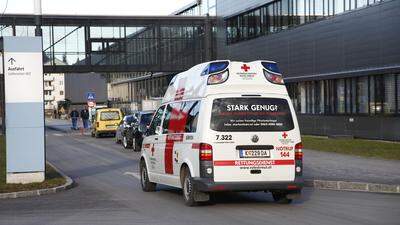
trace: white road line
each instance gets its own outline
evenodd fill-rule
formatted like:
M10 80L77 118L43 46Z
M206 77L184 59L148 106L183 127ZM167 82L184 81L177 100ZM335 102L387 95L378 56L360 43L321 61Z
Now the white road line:
M133 172L125 172L124 175L129 175L139 180L141 179L139 173Z
M55 133L53 133L53 136L65 136L63 134Z

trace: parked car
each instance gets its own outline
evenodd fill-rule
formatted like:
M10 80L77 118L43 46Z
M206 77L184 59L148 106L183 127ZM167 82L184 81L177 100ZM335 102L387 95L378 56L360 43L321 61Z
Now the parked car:
M154 111L150 110L152 111L142 111L137 113L137 123L136 123L127 130L126 135L127 139L126 137L127 142L122 141L124 148L130 148L132 147L134 151L140 151L141 149L142 144L143 140L143 136L147 129L147 127L150 123L154 113Z
M100 135L107 134L115 135L117 128L121 121L122 117L122 112L117 108L105 108L96 110L92 123L91 133L92 137L99 137Z
M122 121L120 123L117 129L115 139L117 144L123 144L125 148L126 145L127 147L128 140L127 142L126 134L131 127L137 125L137 119L135 115L131 114L124 117Z

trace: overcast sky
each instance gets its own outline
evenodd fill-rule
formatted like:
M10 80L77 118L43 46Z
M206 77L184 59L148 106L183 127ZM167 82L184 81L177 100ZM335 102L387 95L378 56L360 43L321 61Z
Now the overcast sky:
M42 0L42 10L43 14L67 14L90 15L167 15L180 8L194 1L195 0ZM25 14L33 14L33 4L34 0L8 0L7 7L5 13L8 14L20 13ZM0 0L0 14L4 12L7 0Z

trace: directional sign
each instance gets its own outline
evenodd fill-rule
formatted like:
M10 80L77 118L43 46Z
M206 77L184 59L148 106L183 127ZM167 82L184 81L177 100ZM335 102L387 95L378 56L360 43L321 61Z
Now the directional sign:
M86 96L88 101L93 101L97 98L96 97L94 92L87 92L87 95Z

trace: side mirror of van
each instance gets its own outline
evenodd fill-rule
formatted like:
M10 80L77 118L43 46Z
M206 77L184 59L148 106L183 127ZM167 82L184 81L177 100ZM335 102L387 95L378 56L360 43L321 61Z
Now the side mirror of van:
M161 126L157 126L155 130L155 132L157 135L161 135L162 134L162 130Z

